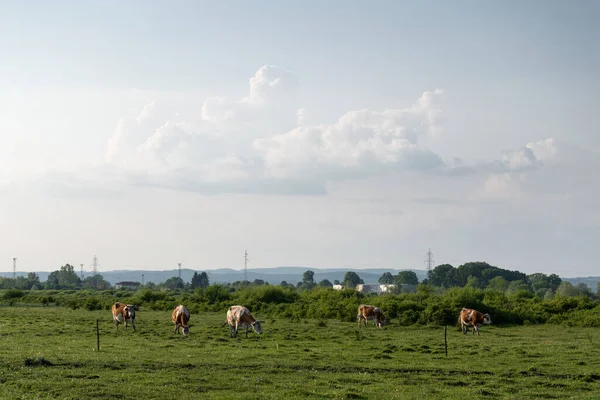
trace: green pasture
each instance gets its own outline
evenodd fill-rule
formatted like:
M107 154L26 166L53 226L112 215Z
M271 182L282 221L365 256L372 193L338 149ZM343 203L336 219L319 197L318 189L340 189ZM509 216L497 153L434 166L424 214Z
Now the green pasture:
M250 331L247 340L241 329L239 337L230 339L227 327L221 327L226 313L192 314L190 337L174 334L169 311L141 311L137 313L137 331L114 328L110 311L90 311L57 307L0 307L0 398L5 399L305 399L458 399L478 397L520 399L532 398L545 399L565 398L600 399L600 330L592 328L575 328L547 325L510 327L488 326L481 327L481 336L463 335L456 326L448 326L448 357L444 352L444 327L402 327L392 322L381 330L370 324L359 329L356 323L346 323L333 320L301 320L297 322L257 314L257 318L264 320L262 337ZM100 328L100 352L96 348L96 318Z

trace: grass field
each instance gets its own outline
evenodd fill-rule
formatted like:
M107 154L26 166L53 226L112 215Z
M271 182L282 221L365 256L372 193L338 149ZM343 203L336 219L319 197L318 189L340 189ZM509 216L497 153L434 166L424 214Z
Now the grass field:
M387 398L402 399L486 397L515 399L536 398L544 399L561 398L600 399L600 330L567 328L552 325L516 327L482 326L481 336L463 335L457 327L448 327L448 358L444 353L444 328L401 327L393 323L380 330L371 325L358 329L356 323L343 323L333 320L292 322L262 315L264 335L260 337L250 330L248 339L244 338L243 330L238 338L230 339L227 327L221 327L225 314L192 314L190 337L174 334L169 312L139 311L137 315L137 331L124 330L122 324L116 332L109 311L90 311L45 307L1 307L0 312L0 393L1 399L43 399L48 398L109 399L288 399L292 398L353 399ZM95 319L100 319L101 349L96 351Z

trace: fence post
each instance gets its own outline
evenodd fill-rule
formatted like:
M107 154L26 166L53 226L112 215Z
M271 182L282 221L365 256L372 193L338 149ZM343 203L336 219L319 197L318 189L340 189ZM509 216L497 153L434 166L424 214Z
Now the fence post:
M98 319L96 320L96 324L97 342L97 350L99 353L100 349L100 341L99 328Z
M448 356L447 341L447 325L445 325L444 330L444 338L445 354L446 358Z

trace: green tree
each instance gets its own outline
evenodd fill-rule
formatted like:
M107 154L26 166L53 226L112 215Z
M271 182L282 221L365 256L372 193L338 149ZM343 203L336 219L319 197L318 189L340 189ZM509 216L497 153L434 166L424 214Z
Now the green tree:
M469 276L466 283L465 287L473 288L477 289L481 287L480 279L474 276Z
M531 289L528 283L524 280L516 280L511 282L510 281L507 291L509 293L526 292L531 292Z
M303 273L302 282L302 287L307 288L311 288L315 286L314 277L314 272L310 270L308 270Z
M201 288L205 288L209 286L209 280L208 276L206 272L201 272L203 273L199 274L195 271L191 281L191 287L192 289Z
M182 279L178 277L171 277L165 281L163 285L167 288L171 290L180 289L184 289L185 285Z
M504 293L508 288L509 283L506 280L506 279L501 276L496 276L490 280L487 287L490 289L498 291Z
M360 277L359 275L352 271L348 271L345 275L342 284L344 287L354 289L359 284L364 284L364 282Z
M61 289L75 289L81 287L81 281L76 272L73 266L67 263L68 264L63 265L58 272L58 284Z
M416 285L419 283L418 278L415 272L413 271L400 271L395 278L395 283L399 284Z
M557 287L556 295L564 297L575 297L581 294L580 290L576 287L570 282L566 281L565 281L560 284L558 288Z
M389 272L385 272L379 277L378 282L381 284L393 284L395 281L395 279L393 275Z
M35 288L37 289L41 289L42 287L39 277L35 272L29 272L27 278L28 283L27 284L28 288L31 289Z
M437 266L432 270L428 272L428 283L433 286L448 288L458 285L456 278L457 272L456 268L449 264L443 264Z
M319 287L332 287L333 285L329 280L325 279L322 279L318 284Z
M101 274L97 274L95 275L89 276L84 279L81 286L85 289L90 289L105 290L110 289L111 286L109 282L105 280Z
M45 289L59 289L59 271L54 271L49 274L44 286L45 286Z

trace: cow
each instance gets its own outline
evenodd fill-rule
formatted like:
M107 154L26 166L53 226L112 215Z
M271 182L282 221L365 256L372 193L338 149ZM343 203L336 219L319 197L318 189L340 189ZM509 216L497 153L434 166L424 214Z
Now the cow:
M492 323L490 315L488 313L484 314L476 310L463 307L461 311L459 316L459 320L463 334L466 334L468 330L468 326L473 326L473 336L476 332L479 337L479 327L483 324L490 324Z
M226 315L227 320L223 324L222 326L229 324L230 337L232 338L237 335L239 326L242 326L245 330L245 337L248 338L248 329L251 327L258 335L262 334L261 321L255 319L252 315L248 308L240 305L234 305L229 308Z
M190 313L187 308L183 305L179 305L174 308L172 315L172 322L175 323L175 328L173 333L179 332L179 328L182 327L182 332L183 336L187 336L189 332L189 326L188 322L190 318Z
M359 329L362 321L363 321L365 326L367 326L367 321L373 319L374 325L380 328L384 326L387 321L384 315L379 307L368 305L362 304L358 306L358 310L357 319Z
M113 320L117 330L119 323L124 323L126 330L128 325L128 320L132 325L135 331L135 311L137 307L133 305L124 304L119 302L115 302L112 307L112 312Z

